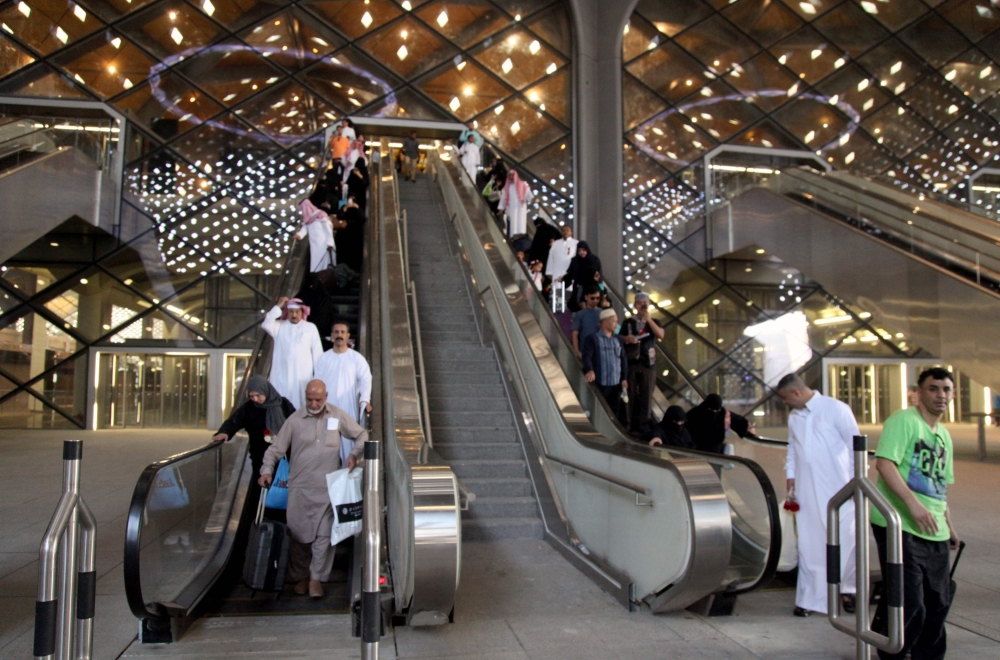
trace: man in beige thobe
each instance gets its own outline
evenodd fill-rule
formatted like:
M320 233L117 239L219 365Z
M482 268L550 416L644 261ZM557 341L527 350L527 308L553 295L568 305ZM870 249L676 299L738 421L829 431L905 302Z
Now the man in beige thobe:
M326 387L321 380L312 380L305 387L306 404L287 419L263 458L259 482L262 487L270 486L277 463L290 449L290 469L288 485L287 525L291 536L291 547L288 570L288 581L296 581L295 593L321 599L323 595L322 582L326 581L332 567L335 551L331 544L333 512L327 489L326 475L341 468L340 448L341 436L354 440L354 447L346 462L346 468L353 470L362 454L367 432L355 422L350 414L328 403Z

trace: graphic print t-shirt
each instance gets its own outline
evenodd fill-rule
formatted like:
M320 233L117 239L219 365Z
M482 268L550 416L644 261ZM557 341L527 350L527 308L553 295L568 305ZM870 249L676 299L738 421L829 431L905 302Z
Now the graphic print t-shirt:
M904 481L917 498L936 518L938 531L936 535L924 534L917 526L908 508L888 487L880 477L877 486L901 516L904 531L925 539L937 541L949 540L950 532L945 516L948 485L954 483L952 442L949 432L939 423L936 431L932 431L915 406L896 412L886 420L876 453L876 457L890 460L896 464ZM881 526L886 526L885 518L872 506L871 523Z

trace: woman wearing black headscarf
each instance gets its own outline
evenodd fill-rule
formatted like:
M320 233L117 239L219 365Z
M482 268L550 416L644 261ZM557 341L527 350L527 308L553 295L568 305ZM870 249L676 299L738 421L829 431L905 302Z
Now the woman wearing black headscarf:
M253 473L250 483L256 484L264 454L270 445L270 438L275 437L288 416L295 412L293 404L279 394L265 377L253 374L248 380L247 391L248 400L233 411L228 420L220 427L218 432L211 440L216 443L223 442L231 438L241 430L245 430L249 437L249 452L253 469Z
M560 230L548 223L540 217L536 217L533 222L535 230L528 256L529 260L536 260L542 262L544 272L544 266L547 262L550 249L552 242L561 238Z
M369 172L366 161L364 157L360 157L355 162L354 166L347 179L348 193L348 197L353 196L359 208L362 215L366 215L367 193L370 181Z
M654 428L648 443L650 447L661 445L689 449L695 449L695 444L685 426L686 418L684 410L679 406L670 406L665 412L663 418Z
M594 273L602 271L601 260L590 250L589 245L586 241L579 241L577 245L577 255L571 259L567 272L563 277L563 281L568 289L573 291L571 307L578 308L583 296L584 289L594 281Z
M703 402L687 413L687 428L693 439L698 450L712 453L723 454L726 430L731 429L742 438L752 432L752 426L746 418L726 410L723 406L721 397L717 394L709 394Z

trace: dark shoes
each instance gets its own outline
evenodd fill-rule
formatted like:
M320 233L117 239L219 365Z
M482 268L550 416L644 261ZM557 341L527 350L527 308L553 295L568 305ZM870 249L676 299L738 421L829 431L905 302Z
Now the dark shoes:
M795 607L793 612L795 616L804 618L812 615L813 613L812 611L799 607Z
M856 599L854 595L842 595L842 605L844 612L850 614L854 614L856 610Z

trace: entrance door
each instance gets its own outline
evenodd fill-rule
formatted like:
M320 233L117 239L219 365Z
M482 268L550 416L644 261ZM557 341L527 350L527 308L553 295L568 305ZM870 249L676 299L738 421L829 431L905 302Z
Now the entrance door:
M183 355L110 353L100 355L101 380L97 394L99 427L104 428L146 427L151 428L198 428L207 425L208 355Z
M852 409L858 424L872 424L877 423L877 419L875 395L875 366L871 364L831 364L829 378L832 390L830 396L844 402Z

